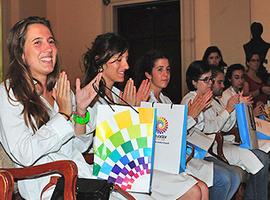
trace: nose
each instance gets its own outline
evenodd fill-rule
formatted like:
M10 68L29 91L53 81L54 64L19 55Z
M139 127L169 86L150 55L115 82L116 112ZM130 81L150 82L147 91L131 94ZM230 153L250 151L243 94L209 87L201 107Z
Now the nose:
M225 88L223 81L221 84L221 88Z
M53 51L53 47L52 47L51 43L50 43L46 41L46 43L45 41L43 47L44 51L48 52L52 52Z
M129 65L126 59L122 59L121 66L121 67L125 69L129 69Z

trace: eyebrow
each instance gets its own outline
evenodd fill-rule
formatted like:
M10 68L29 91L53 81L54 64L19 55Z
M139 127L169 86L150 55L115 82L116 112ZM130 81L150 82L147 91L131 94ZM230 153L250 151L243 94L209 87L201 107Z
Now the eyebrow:
M37 37L33 39L32 42L36 40L43 39L42 37ZM56 41L54 37L52 36L51 36L47 39L52 39Z

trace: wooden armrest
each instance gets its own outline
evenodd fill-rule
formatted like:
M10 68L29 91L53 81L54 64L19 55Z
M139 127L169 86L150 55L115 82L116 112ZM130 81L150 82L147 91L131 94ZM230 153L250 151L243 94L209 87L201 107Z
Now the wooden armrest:
M115 184L114 187L114 191L118 192L119 193L124 197L129 200L136 200L133 196L126 191L125 191L119 186Z
M62 174L60 175L64 176L65 181L64 190L64 199L76 199L75 195L75 191L77 179L77 176L78 172L76 164L72 161L68 160L60 160L62 161L57 161L40 165L22 168L9 168L3 169L11 173L15 180L20 180L34 178L43 176L55 173Z
M13 191L14 185L14 181L12 176L11 173L5 170L0 170L0 199L3 200L11 200L12 198Z

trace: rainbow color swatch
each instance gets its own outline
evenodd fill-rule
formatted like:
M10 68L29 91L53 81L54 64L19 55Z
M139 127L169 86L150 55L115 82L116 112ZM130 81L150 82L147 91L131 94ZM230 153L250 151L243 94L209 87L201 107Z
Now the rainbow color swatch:
M153 164L153 151L155 127L155 109L151 108L137 108L138 113L126 106L113 106L114 113L108 105L100 105L98 107L96 135L94 143L94 166L93 173L97 178L109 180L108 182L116 183L123 189L127 191L146 193L150 192L151 179Z

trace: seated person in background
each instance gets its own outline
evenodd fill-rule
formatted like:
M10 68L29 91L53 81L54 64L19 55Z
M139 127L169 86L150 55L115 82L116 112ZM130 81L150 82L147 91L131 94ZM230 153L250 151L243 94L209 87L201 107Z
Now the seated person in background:
M225 86L225 90L222 94L222 96L221 101L222 101L224 105L226 105L230 97L239 93L242 92L245 97L248 93L249 94L248 88L248 84L245 80L245 69L243 65L239 64L234 64L230 66L229 66L227 70L227 72L225 76L225 80L224 84ZM257 116L264 115L264 105L261 101L259 104L259 101L254 109L254 116ZM252 96L250 99L251 100Z
M114 93L119 95L130 104L134 105L142 101L146 101L149 96L149 87L150 85L147 80L143 81L137 93L133 80L129 79L127 83L123 92L122 92L114 86L115 83L124 81L125 72L129 69L128 60L128 44L126 40L119 36L113 33L107 33L105 34L99 35L88 49L84 55L85 74L83 84L86 85L100 71L102 71L102 78L103 84L107 86L99 89L106 95L97 98L93 105L89 106L88 109L91 113L92 118L95 118L97 113L97 106L101 104L107 104L107 102L118 104L124 104ZM189 176L180 174L179 175L166 173L156 170L153 171L152 186L152 190L151 195L137 194L132 194L137 199L155 199L159 200L176 199L202 199L201 189L196 185L197 181L193 178ZM111 194L115 198L122 198L116 194ZM95 124L89 124L87 125L95 129Z
M207 92L211 91L212 83L212 74L209 66L202 61L193 61L189 66L186 73L186 79L187 85L190 91L189 93L185 95L182 101L182 104L187 104L191 101L195 99L197 95L203 95L207 94ZM226 167L226 165L215 162L214 165L214 180L213 186L209 188L210 194L210 199L224 199L228 200L232 198L234 194L237 190L240 184L240 177L238 173ZM190 123L190 120L188 120L188 125L187 125L189 133L188 132L187 140L193 135L195 134L199 136L204 134L205 126L205 120L204 111L201 111L199 115L195 119L196 123ZM210 140L214 141L215 134L211 134L213 135L208 135L209 139ZM193 172L196 177L198 177L195 170L191 172ZM209 172L204 172L209 175ZM209 161L205 161L209 163Z
M59 65L57 59L57 49L55 39L48 20L40 17L29 17L16 23L11 30L8 37L9 63L9 70L4 81L0 86L0 140L5 150L18 168L20 167L37 165L51 162L59 160L72 160L78 165L78 177L91 178L91 168L85 161L81 153L87 150L92 141L92 135L79 134L74 128L70 120L71 113L76 110L74 96L70 89L70 84L64 71L59 74ZM44 176L39 178L18 181L19 192L24 199L31 200L38 199L44 186L50 181L50 176ZM92 87L94 81L99 82L101 75L97 75L91 83L81 90L77 79L77 91L76 96L77 108L84 109L84 106L89 104L94 98L96 93ZM42 199L50 199L54 188L52 187L45 192Z
M266 153L258 149L248 150L232 144L231 142L225 142L223 146L224 154L230 164L238 166L250 173L250 176L247 182L247 186L245 192L245 199L267 199L268 195L268 180L269 172L268 174L269 164L269 155ZM212 89L214 97L210 108L205 111L204 116L205 122L205 127L204 132L208 133L220 131L229 132L236 124L236 114L234 108L235 105L239 100L244 103L250 103L251 96L243 97L242 92L238 94L231 95L226 102L222 101L222 95L224 87L224 74L222 70L216 69L212 69L213 84ZM230 66L227 71L230 72Z
M168 86L170 80L171 70L169 59L167 55L161 51L157 50L153 50L148 52L138 61L136 68L136 85L141 85L139 84L148 79L150 83L150 98L147 100L150 102L157 102L161 103L172 104L171 100L161 92ZM200 188L202 192L202 199L208 199L208 189L205 183L197 179L198 183L197 184ZM199 101L205 104L204 106L197 103L196 106L196 110L201 108L202 109L208 104L203 101ZM188 176L184 173L181 173L182 176ZM206 102L207 102L207 98L203 98Z
M246 80L248 84L248 90L250 95L252 95L253 99L253 106L255 107L261 103L266 104L267 102L268 97L270 94L270 86L267 86L266 83L267 80L263 78L263 77L260 72L260 67L264 67L261 63L260 56L258 53L254 52L252 53L247 55L246 60L247 69L247 73Z
M221 69L226 71L227 64L223 61L223 57L221 52L219 48L216 46L209 46L205 51L202 59L204 63L212 67L217 67L221 68Z

